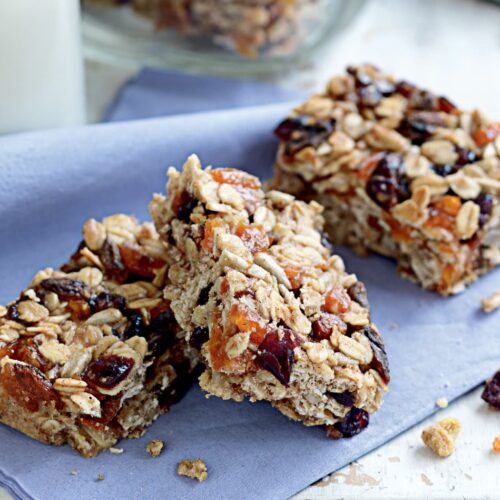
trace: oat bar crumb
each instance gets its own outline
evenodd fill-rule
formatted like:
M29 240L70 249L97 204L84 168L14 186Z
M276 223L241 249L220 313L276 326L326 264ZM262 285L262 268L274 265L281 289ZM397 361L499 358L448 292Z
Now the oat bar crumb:
M97 477L97 481L103 481L104 479L104 475L101 473L99 473Z
M447 408L448 406L448 401L447 399L443 397L444 398L440 398L436 401L436 405L441 408Z
M157 457L161 454L162 450L164 447L164 442L161 440L152 440L148 443L147 447L147 451L151 456L156 458Z
M185 476L194 479L198 479L198 481L202 481L206 480L208 476L208 472L207 467L205 463L202 459L198 459L194 460L185 459L178 463L177 472L178 475Z
M123 453L125 451L121 448L110 447L112 448L109 449L110 453L118 455Z
M500 453L500 435L499 435L494 438L492 446L492 449L494 453Z
M458 419L454 418L446 418L424 429L421 436L424 443L437 455L442 458L446 458L455 452L455 445L454 443L461 429L461 425Z
M481 306L484 312L489 313L490 313L496 310L496 309L500 308L500 291L495 292L489 296L482 299L481 300Z

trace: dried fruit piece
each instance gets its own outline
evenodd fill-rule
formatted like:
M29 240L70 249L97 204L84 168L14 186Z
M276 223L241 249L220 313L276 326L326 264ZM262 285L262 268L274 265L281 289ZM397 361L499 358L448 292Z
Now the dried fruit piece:
M484 125L475 130L472 134L472 137L478 146L483 147L494 140L498 136L500 135L500 123L492 123L490 124Z
M115 355L107 355L109 356L104 356L90 363L82 377L84 381L93 386L107 390L111 390L124 380L125 380L135 364L133 359Z
M189 344L197 350L201 350L203 344L208 341L209 337L209 332L208 328L202 327L196 327L191 335L189 340Z
M269 331L267 324L263 320L257 313L246 308L242 307L237 304L233 304L231 307L229 316L230 322L236 326L240 332L246 333L246 332L250 333L250 341L258 346L262 341Z
M254 225L248 226L241 222L237 225L236 234L242 241L246 248L253 254L261 252L265 250L269 247L269 239L260 226Z
M329 312L335 314L341 314L347 312L349 309L351 304L351 300L348 294L344 288L340 286L335 286L326 294L325 300L324 309Z
M373 352L373 357L371 365L380 375L387 385L390 381L390 372L389 365L384 343L381 336L375 329L370 326L366 326L359 330L359 333L363 334L370 342Z
M495 437L492 446L492 451L495 453L500 453L500 435Z
M181 192L176 194L172 204L172 209L176 215L179 219L185 222L189 222L191 214L197 205L197 201L190 193L186 191Z
M8 362L4 366L1 372L0 381L7 393L20 405L32 412L38 412L42 404L47 404L54 402L57 409L62 410L62 403L59 395L50 382L38 368L19 362Z
M369 310L369 305L366 287L363 282L358 281L352 285L348 290L348 295L349 293L350 298L359 304L363 307Z
M130 246L126 245L123 245L119 247L120 254L123 264L128 271L138 276L146 278L154 278L156 274L155 271L166 265L163 260L157 259L145 254Z
M338 402L338 403L348 407L352 407L354 404L354 395L348 391L345 391L341 393L334 393L332 392L327 394L330 396Z
M342 420L334 425L327 428L327 435L332 438L337 438L341 437L348 438L355 436L364 430L369 425L369 415L365 410L353 407Z
M500 371L498 371L486 384L482 394L481 398L490 405L496 408L500 409Z
M256 361L257 365L273 374L283 385L287 385L290 379L294 359L293 352L294 348L298 346L299 342L294 337L293 332L285 328L280 339L280 330L273 330L268 333L260 345L256 355Z
M129 274L123 263L118 245L114 242L107 238L97 253L108 275L121 283L125 282L127 279Z
M401 202L410 197L408 184L404 174L402 157L394 153L391 153L384 156L373 171L369 179L366 187L367 193L371 199L381 207L385 209L389 209Z
M492 195L486 193L482 193L473 201L478 205L480 209L479 222L479 227L483 227L489 219L493 208L494 203L494 199Z
M90 287L82 281L66 278L49 278L42 281L40 285L44 290L56 293L60 299L66 301L66 300L70 301L76 299L81 299L86 301L90 299L93 293Z
M347 330L347 326L345 322L338 316L334 314L326 313L322 313L319 319L313 322L312 326L313 338L317 340L329 339L334 331L339 332L342 334L345 334Z
M110 308L114 308L124 312L127 304L126 299L122 296L117 294L106 292L101 292L96 296L92 297L89 301L89 305L93 312L101 311Z

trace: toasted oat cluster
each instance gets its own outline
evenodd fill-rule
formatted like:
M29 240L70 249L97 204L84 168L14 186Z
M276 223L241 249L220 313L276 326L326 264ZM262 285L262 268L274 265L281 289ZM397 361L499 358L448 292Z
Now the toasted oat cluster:
M461 429L461 424L456 418L446 418L424 429L421 436L424 443L427 446L438 456L445 459L455 452L455 442Z
M92 218L84 226L84 238L77 251L60 272L49 268L39 272L17 300L0 309L0 421L42 442L59 445L67 442L84 456L91 456L114 445L121 437L139 437L145 428L181 396L192 380L198 357L186 344L167 301L162 295L167 267L163 246L151 223L140 224L133 218L122 214L105 218L101 224Z
M277 54L293 52L306 33L307 23L320 19L321 12L328 8L323 0L235 0L229 1L207 0L86 0L87 3L108 6L130 4L134 11L149 18L155 25L157 29L173 29L184 35L195 36L208 36L216 44L245 56L253 57L262 52Z
M188 477L192 479L196 479L201 482L208 478L208 470L205 462L201 459L191 460L189 459L185 459L178 463L177 474L183 476Z
M162 239L169 242L169 251L175 264L170 266L165 294L180 325L186 331L191 345L200 349L207 368L200 378L201 388L224 399L242 400L247 395L252 401L267 400L287 416L308 425L328 425L331 437L354 436L368 424L369 414L377 410L390 378L383 341L371 321L365 286L354 275L346 272L341 258L334 254L322 227L321 207L315 202L307 204L288 194L275 191L264 193L257 178L239 170L227 168L202 170L198 158L191 155L181 172L170 169L166 198L157 194L151 204L151 214Z
M401 274L445 296L460 291L470 282L500 263L500 123L491 122L478 111L462 111L447 99L390 76L369 65L348 68L346 74L332 78L323 94L314 95L296 109L276 128L275 133L281 141L276 163L276 175L271 184L274 188L289 192L307 200L314 199L325 206L325 218L329 232L335 243L348 244L360 252L374 251L397 259Z

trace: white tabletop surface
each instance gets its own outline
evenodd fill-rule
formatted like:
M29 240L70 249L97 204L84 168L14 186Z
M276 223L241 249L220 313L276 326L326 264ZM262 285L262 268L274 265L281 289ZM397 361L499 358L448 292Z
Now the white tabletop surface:
M500 7L484 1L464 0L371 0L348 30L334 38L312 63L285 77L278 83L315 90L320 88L328 78L349 63L372 62L400 76L447 96L462 107L480 107L493 116L500 117ZM500 412L489 411L481 399L479 389L464 396L436 415L352 464L311 486L296 496L297 500L334 498L351 499L447 498L500 499L500 455L491 452L493 438L500 434ZM88 120L97 121L120 85L136 72L130 68L118 68L87 61ZM462 423L462 431L458 439L455 454L447 459L439 459L423 446L420 437L422 429L431 422L449 416L457 417ZM5 498L0 490L0 500Z

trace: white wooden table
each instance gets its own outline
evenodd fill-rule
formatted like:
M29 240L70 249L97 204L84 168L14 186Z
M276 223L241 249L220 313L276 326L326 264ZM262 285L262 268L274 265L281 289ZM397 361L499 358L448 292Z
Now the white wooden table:
M328 77L350 63L371 62L389 70L400 76L448 96L462 107L481 107L493 116L500 117L500 8L486 2L470 0L371 0L349 29L334 39L311 64L286 77L281 83L313 90L321 88ZM299 500L333 498L352 499L447 498L500 499L500 455L490 452L493 437L500 434L500 412L489 411L479 398L479 389L463 397L438 414L352 464L311 486L293 498ZM88 120L97 121L121 84L136 72L130 68L115 68L91 62L87 66ZM458 440L456 453L446 460L435 457L420 441L421 429L430 422L448 416L458 417L462 424L462 432Z

